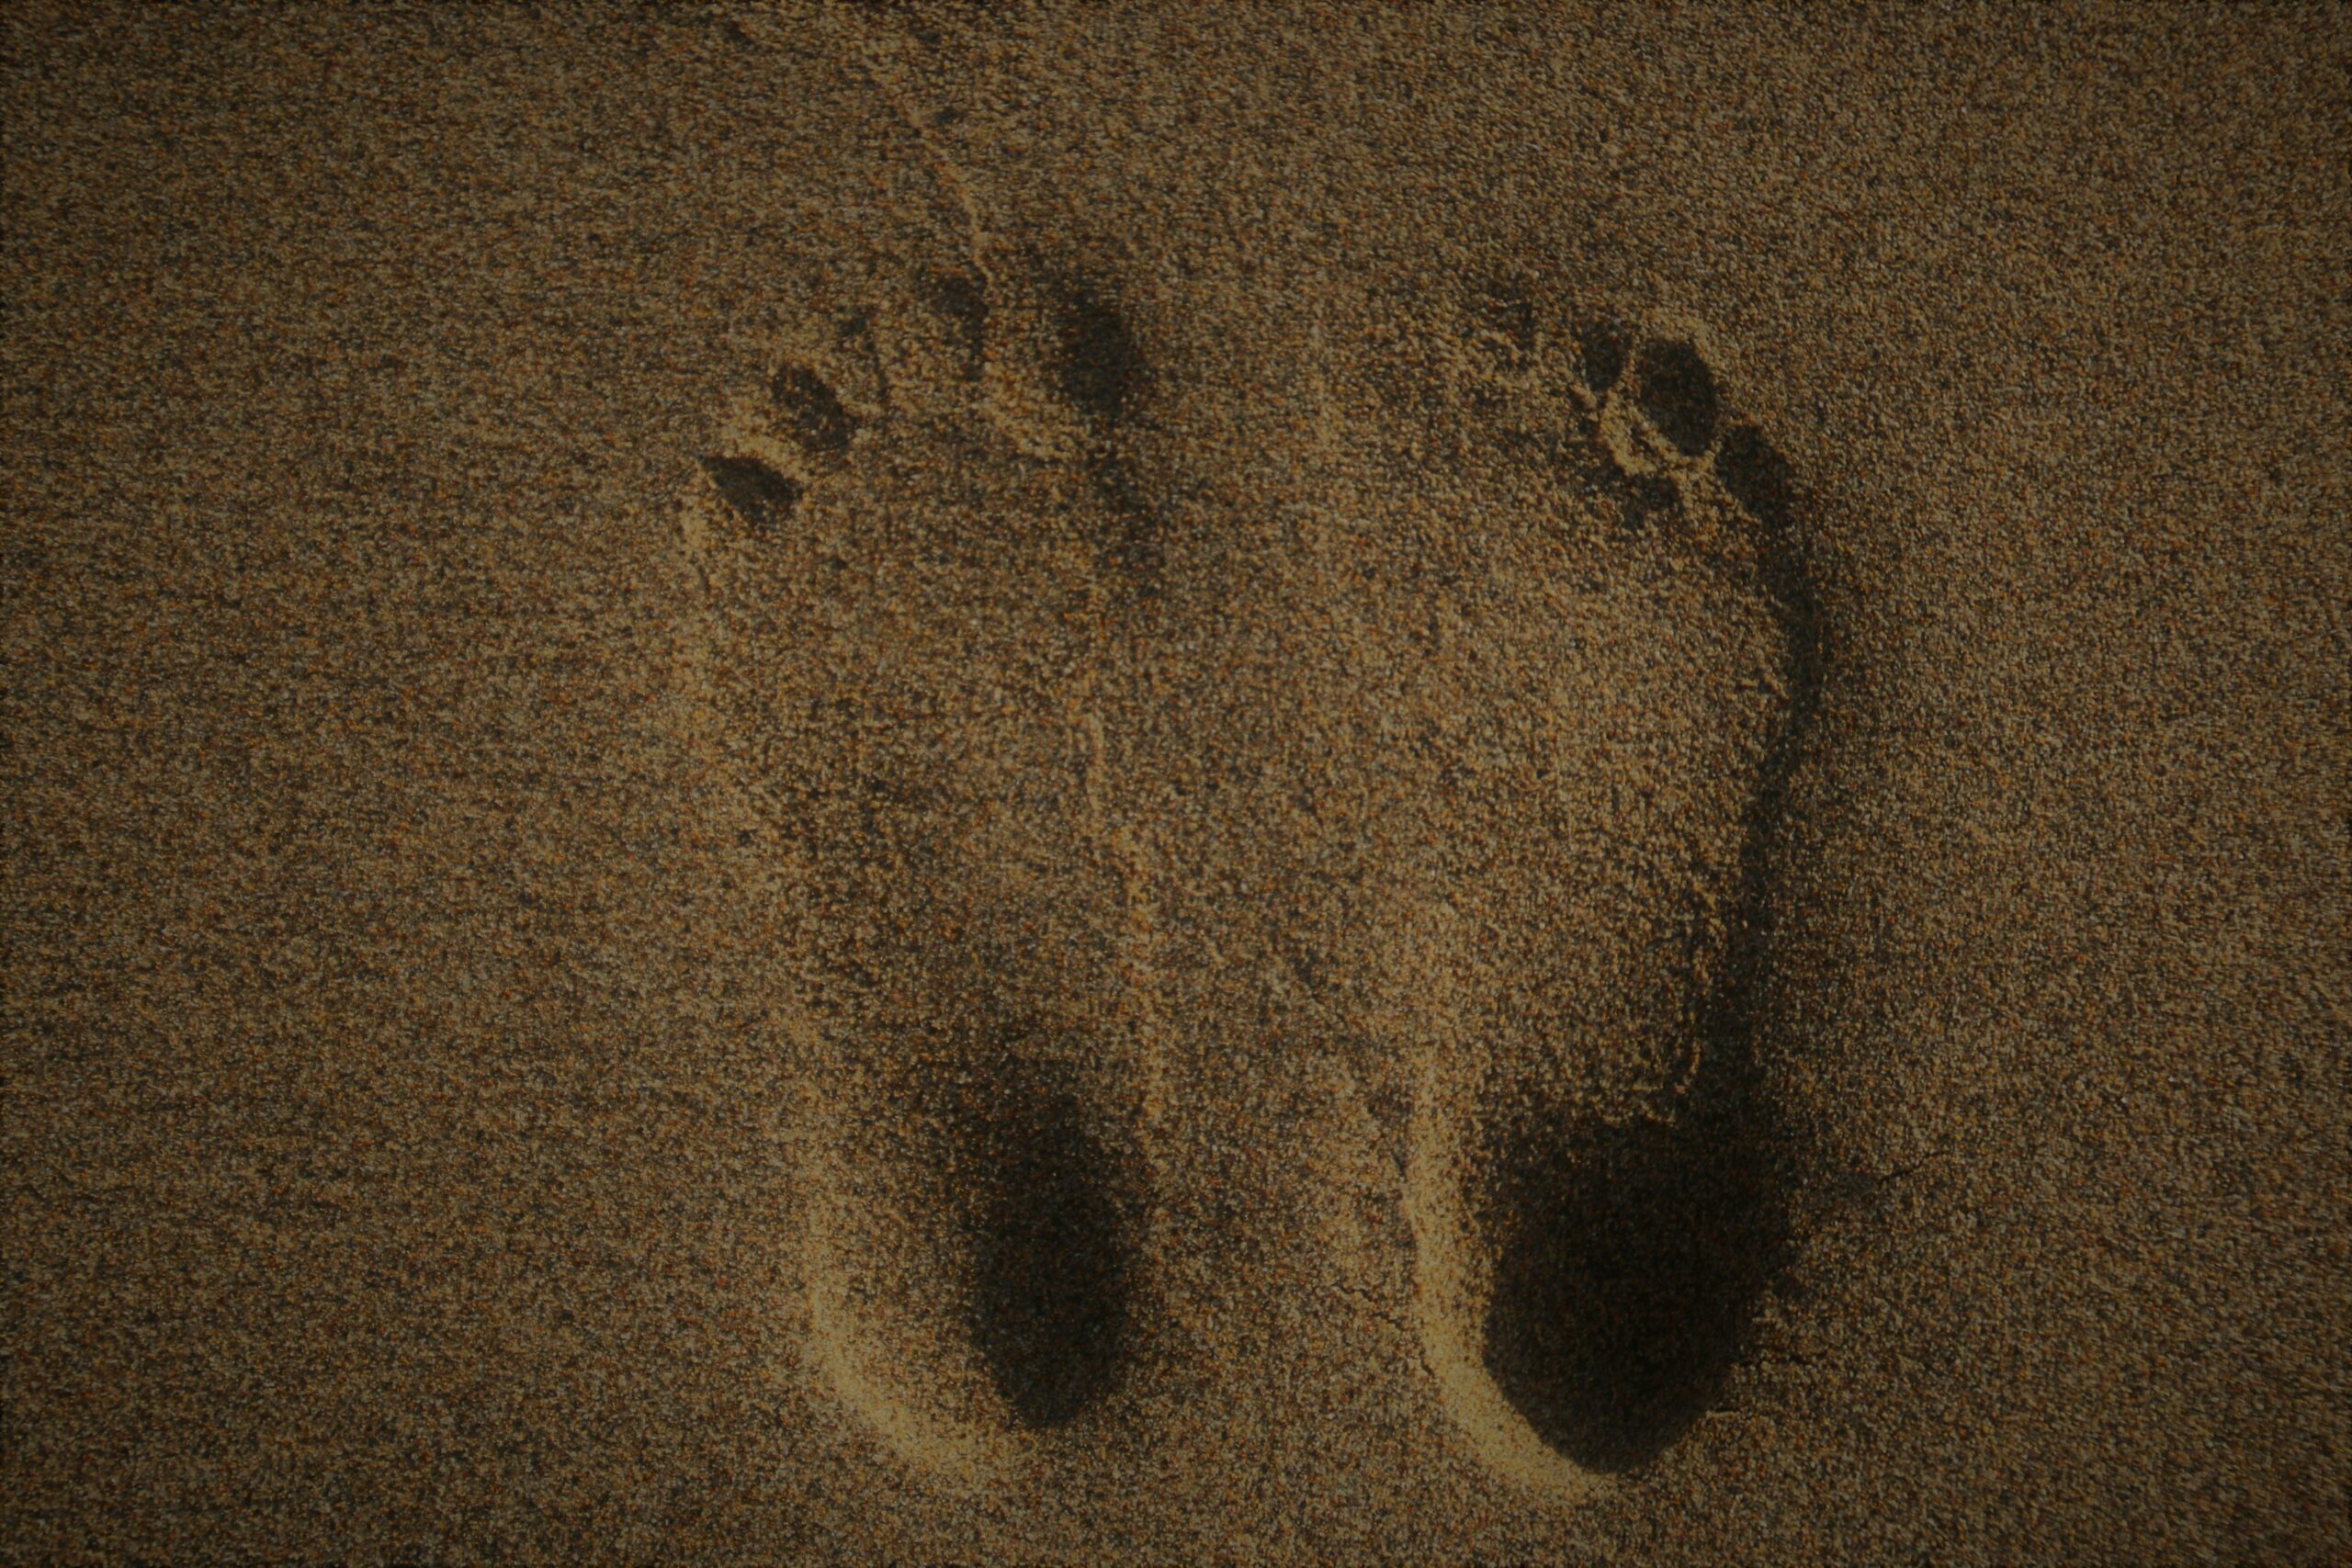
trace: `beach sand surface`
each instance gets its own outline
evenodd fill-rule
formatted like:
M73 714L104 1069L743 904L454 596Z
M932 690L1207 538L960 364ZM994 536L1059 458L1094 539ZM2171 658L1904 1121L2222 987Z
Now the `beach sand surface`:
M2345 29L2327 7L1439 9L1188 6L180 10L27 3L6 16L0 436L6 861L0 1551L12 1558L450 1560L2335 1561L2352 1551L2349 681L2352 677L2352 157Z

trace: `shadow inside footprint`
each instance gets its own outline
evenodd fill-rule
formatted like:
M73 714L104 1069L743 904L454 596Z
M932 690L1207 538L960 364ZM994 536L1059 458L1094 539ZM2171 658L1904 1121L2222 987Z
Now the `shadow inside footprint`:
M1754 1085L1722 1068L1693 1087L1682 1114L1669 1122L1640 1120L1569 1137L1530 1135L1507 1157L1498 1191L1498 1271L1485 1334L1487 1370L1504 1394L1547 1444L1590 1471L1619 1472L1655 1459L1711 1405L1740 1352L1758 1294L1778 1266L1784 1227L1776 1162Z
M1145 373L1144 358L1122 315L1101 291L1085 282L1070 281L1061 287L1056 334L1055 380L1069 403L1097 426L1110 426L1122 418L1140 390Z
M1035 1063L999 1062L982 1082L960 1089L947 1121L954 1149L948 1170L965 1211L970 1249L969 1329L974 1346L1018 1421L1034 1429L1069 1422L1110 1390L1124 1365L1129 1335L1135 1241L1112 1153L1085 1115L1077 1091Z
M767 536L790 517L804 494L804 487L755 458L707 454L697 460L727 504L757 536Z
M1657 431L1679 452L1690 457L1704 452L1714 434L1720 400L1711 368L1692 344L1674 340L1655 340L1645 344L1635 366L1634 400Z
M1051 371L1056 389L1091 432L1087 468L1110 512L1110 528L1094 541L1102 558L1118 567L1131 585L1147 588L1156 581L1164 557L1166 519L1132 466L1121 429L1134 416L1150 380L1150 367L1125 316L1106 291L1082 279L1058 276L1050 288L1054 324Z

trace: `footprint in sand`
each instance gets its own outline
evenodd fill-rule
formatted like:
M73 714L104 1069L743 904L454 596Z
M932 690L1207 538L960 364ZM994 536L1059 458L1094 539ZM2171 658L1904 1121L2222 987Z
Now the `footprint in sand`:
M807 1008L799 1125L811 1362L870 1427L916 1463L955 1479L985 1481L1053 1443L1083 1442L1150 1352L1152 1068L1138 1017L1150 928L1136 847L1115 807L1124 736L1101 716L1125 702L1119 607L1151 591L1154 514L1134 499L1120 430L1147 378L1116 310L1086 284L1006 264L994 282L978 266L940 270L827 313L730 412L684 510L684 532L710 606L694 661L711 730L775 870L786 936L775 956Z
M1758 428L1729 410L1707 355L1670 326L1635 330L1521 288L1478 289L1450 333L1408 317L1381 347L1361 421L1386 456L1388 520L1366 531L1410 539L1373 592L1392 620L1423 615L1433 629L1386 699L1425 759L1386 767L1391 820L1430 824L1430 847L1388 867L1387 898L1424 912L1365 951L1366 970L1413 976L1408 1036L1389 981L1386 1039L1413 1066L1404 1177L1423 1355L1454 1423L1489 1463L1566 1499L1658 1456L1705 1411L1723 1386L1783 1246L1783 1144L1758 1073L1759 1034L1770 1027L1770 933L1782 799L1819 686L1819 648L1788 468Z
M1768 961L1781 801L1818 688L1820 659L1787 465L1726 403L1694 333L1632 329L1509 287L1480 290L1448 330L1368 301L1366 350L1329 350L1316 440L1172 530L1157 504L1152 378L1107 293L1013 263L872 288L868 304L831 313L731 415L685 516L713 609L700 668L715 733L772 845L787 918L778 959L809 1003L804 1126L811 1359L851 1407L907 1456L947 1476L984 1480L1055 1446L1101 1445L1169 1357L1171 1154L1159 1149L1165 1043L1188 1036L1237 1083L1306 1039L1396 1115L1409 1281L1363 1253L1359 1298L1408 1292L1429 1387L1486 1461L1565 1502L1665 1451L1721 1392L1781 1247L1784 1156L1758 1064L1773 1001ZM1268 1157L1312 1174L1345 1154L1301 1146ZM1253 1001L1250 976L1272 967L1296 983Z

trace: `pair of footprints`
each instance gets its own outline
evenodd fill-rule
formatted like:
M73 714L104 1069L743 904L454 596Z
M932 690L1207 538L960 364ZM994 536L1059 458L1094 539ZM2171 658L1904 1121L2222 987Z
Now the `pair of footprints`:
M1262 518L1163 502L1150 433L1161 378L1103 289L951 274L817 321L766 382L737 402L685 507L685 535L711 605L696 664L712 726L775 867L776 954L806 1004L803 1159L810 1361L851 1407L910 1460L953 1477L985 1478L1110 1423L1168 1348L1153 1325L1168 1165L1153 1145L1168 1101L1158 1041L1232 990L1186 976L1248 949L1311 953L1323 1024L1349 1035L1364 1077L1400 1088L1395 1181L1422 1363L1456 1428L1488 1463L1564 1498L1657 1455L1714 1400L1781 1247L1780 1139L1759 1082L1777 818L1818 682L1816 638L1786 467L1755 424L1728 420L1709 363L1689 342L1589 317L1555 334L1524 290L1480 290L1413 344L1374 349L1347 471L1375 476L1348 572L1254 592L1233 581L1231 534L1263 530ZM1242 892L1240 913L1198 889L1250 883L1259 852L1355 890L1319 907ZM1269 776L1308 770L1353 826L1317 837L1269 816ZM1469 614L1487 631L1449 649L1410 629ZM1235 718L1252 693L1339 717ZM1317 657L1300 627L1351 625L1354 641Z

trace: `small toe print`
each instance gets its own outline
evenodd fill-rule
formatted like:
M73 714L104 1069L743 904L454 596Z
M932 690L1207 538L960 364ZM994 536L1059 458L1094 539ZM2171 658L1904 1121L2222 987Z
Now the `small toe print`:
M764 535L790 517L804 493L804 487L755 458L707 455L697 459L721 497L755 534Z
M964 341L962 346L970 362L969 371L976 375L984 348L989 313L988 298L979 284L963 273L934 274L928 281L930 302L960 331Z
M1631 335L1619 322L1605 318L1585 321L1573 333L1583 385L1597 396L1606 392L1615 384L1623 367Z
M1695 457L1704 451L1714 434L1719 401L1714 378L1702 357L1690 343L1664 339L1646 344L1636 368L1634 401L1661 436L1686 457Z
M859 423L823 380L804 367L787 365L777 371L771 384L771 394L802 447L813 457L837 457L846 452Z

